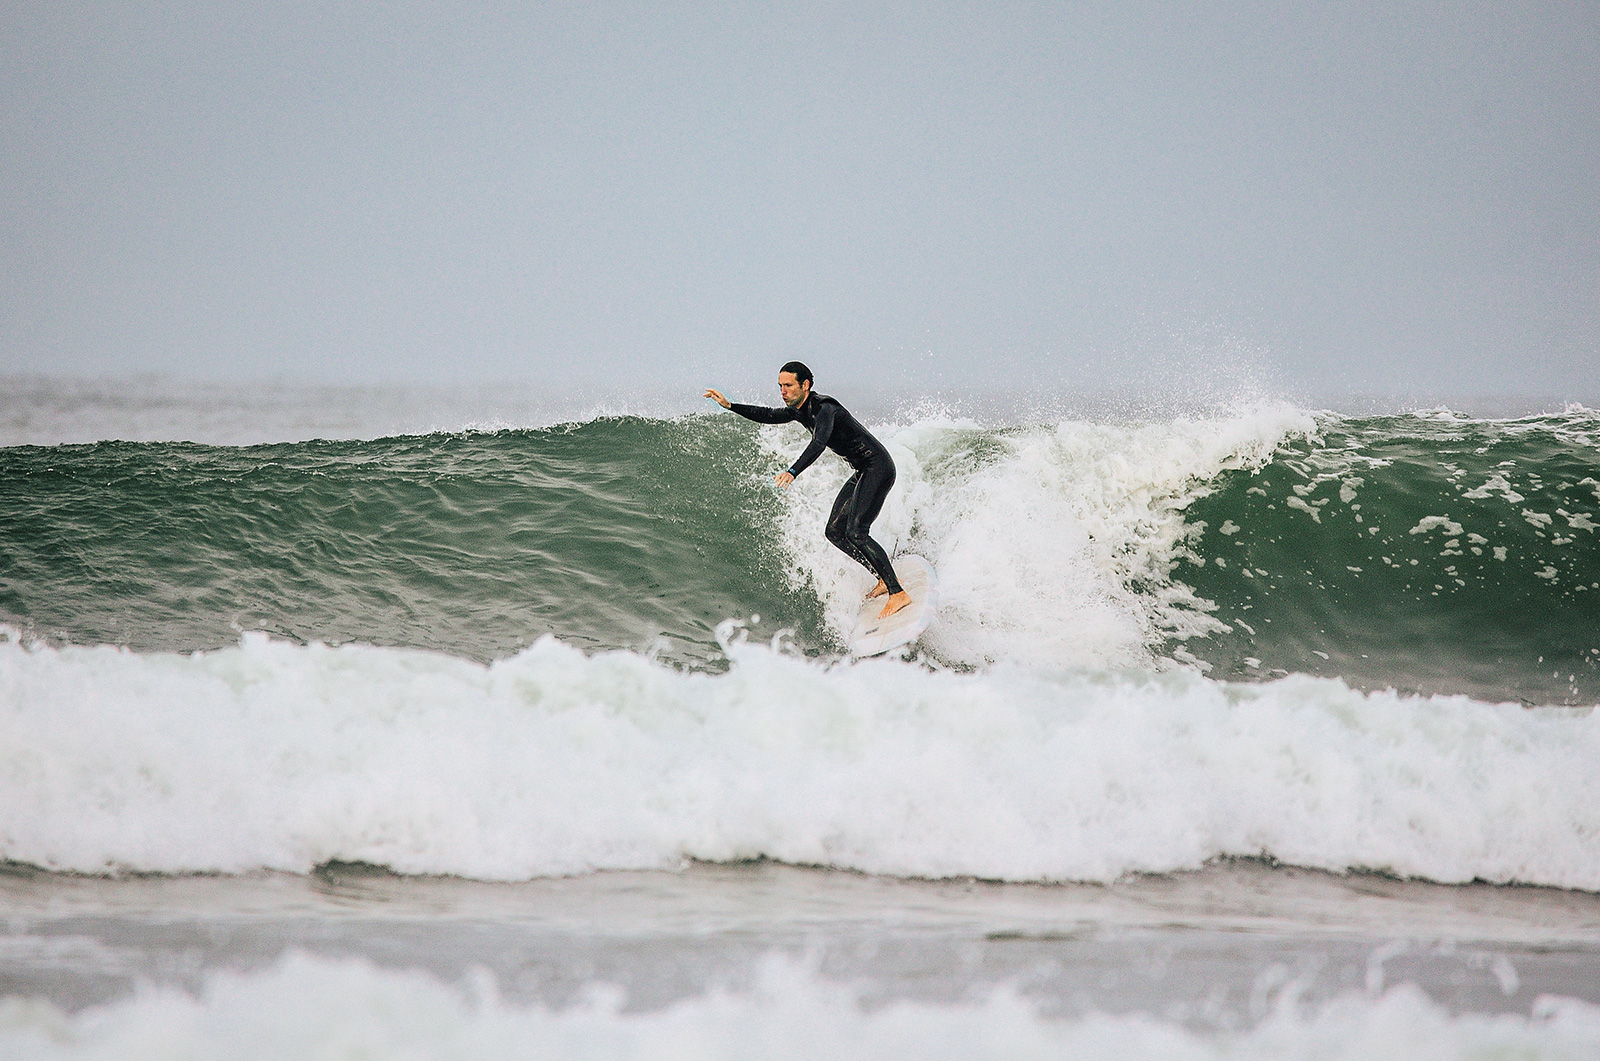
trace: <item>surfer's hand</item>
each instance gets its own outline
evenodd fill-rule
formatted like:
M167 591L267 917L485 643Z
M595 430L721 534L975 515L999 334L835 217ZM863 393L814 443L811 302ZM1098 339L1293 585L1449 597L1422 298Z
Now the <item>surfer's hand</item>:
M787 490L794 480L795 477L789 471L785 470L774 477L774 481L780 489Z
M729 408L731 404L720 391L714 388L709 388L704 392L703 397L712 399L724 408Z

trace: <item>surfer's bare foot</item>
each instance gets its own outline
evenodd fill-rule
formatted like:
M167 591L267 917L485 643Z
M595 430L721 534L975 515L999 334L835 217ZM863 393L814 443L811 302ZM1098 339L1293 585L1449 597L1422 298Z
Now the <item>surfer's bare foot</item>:
M885 618L912 604L912 600L908 593L902 590L889 596L883 608L880 612L878 618Z
M888 592L887 587L884 581L880 579L872 590L866 595L865 599L869 600L882 596Z

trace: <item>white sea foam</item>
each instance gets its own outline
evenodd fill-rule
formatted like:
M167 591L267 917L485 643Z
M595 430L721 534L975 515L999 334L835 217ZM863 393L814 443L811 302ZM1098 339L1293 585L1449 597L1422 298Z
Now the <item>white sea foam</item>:
M1378 995L1349 994L1317 1008L1300 1006L1286 990L1266 1018L1249 1029L1211 1033L1142 1014L1050 1019L1013 988L954 1004L903 1002L865 1008L858 988L825 980L801 965L773 957L752 989L719 990L654 1011L627 1012L618 993L595 987L580 1003L562 1009L507 1003L485 975L466 993L416 972L378 969L370 964L291 955L262 973L213 975L198 998L168 988L69 1015L42 1001L0 1000L0 1053L15 1059L226 1057L603 1058L1026 1058L1317 1059L1590 1058L1600 1051L1600 1009L1575 1000L1541 997L1527 1015L1453 1015L1409 985Z
M1314 868L1370 867L1449 883L1479 878L1600 889L1600 714L1353 692L1337 681L1298 676L1267 684L1221 684L1194 673L997 667L985 673L943 673L888 659L828 667L757 645L731 644L728 674L685 673L625 651L588 656L550 638L491 666L417 650L292 645L252 634L238 647L192 655L140 655L110 648L30 647L0 640L0 857L66 870L242 871L262 867L302 872L329 860L367 861L403 871L499 879L764 857L904 876L1107 880L1130 871L1178 871L1222 855L1263 855Z
M932 561L940 579L940 615L925 641L943 659L968 665L1006 661L1047 665L1150 665L1158 642L1212 632L1222 625L1207 614L1209 605L1168 576L1204 526L1186 522L1183 511L1225 470L1263 466L1284 439L1316 432L1312 415L1290 407L1267 407L1227 418L1124 425L1071 422L993 432L959 422L926 419L907 426L873 426L895 458L899 478L872 533L890 552L918 552ZM783 521L783 541L795 560L792 569L813 581L835 629L846 634L872 577L824 540L821 528L849 468L835 458L824 458L791 487ZM764 428L763 443L775 457L787 462L805 441L798 427Z

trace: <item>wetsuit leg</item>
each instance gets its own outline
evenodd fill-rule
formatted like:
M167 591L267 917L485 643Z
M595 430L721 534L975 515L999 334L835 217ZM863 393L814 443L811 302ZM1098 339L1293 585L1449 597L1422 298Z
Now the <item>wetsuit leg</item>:
M863 475L857 471L844 484L835 499L826 525L825 534L830 542L864 567L875 572L872 562L845 533L848 514L855 501L856 493Z
M891 595L902 591L886 552L868 533L896 479L896 471L891 460L874 461L851 477L836 498L826 531L828 539L837 547L882 579Z

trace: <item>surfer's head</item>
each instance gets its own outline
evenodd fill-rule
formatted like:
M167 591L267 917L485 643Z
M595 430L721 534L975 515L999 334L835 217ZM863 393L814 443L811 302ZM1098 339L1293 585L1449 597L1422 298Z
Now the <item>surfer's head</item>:
M811 371L806 365L798 361L790 361L782 366L778 374L780 392L787 406L791 408L796 408L803 404L810 392L813 379Z

